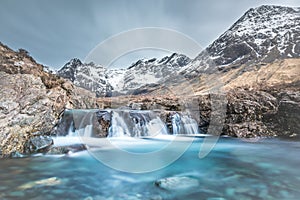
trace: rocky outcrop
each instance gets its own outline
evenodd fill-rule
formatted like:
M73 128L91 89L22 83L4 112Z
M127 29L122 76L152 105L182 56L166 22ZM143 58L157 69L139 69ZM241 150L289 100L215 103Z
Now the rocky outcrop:
M224 105L226 105L226 115L222 116L219 107L212 112L212 101L216 98L210 94L206 94L195 96L189 98L193 107L185 107L184 103L179 97L175 98L165 97L163 102L163 109L173 111L182 111L183 108L191 111L191 114L200 114L194 117L197 121L202 132L211 134L215 134L213 129L208 130L209 127L213 127L216 120L212 120L212 118L220 118L219 121L223 120L224 122L221 134L241 138L266 137L281 136L294 137L299 136L300 124L299 126L300 100L300 94L297 88L299 88L300 84L295 83L295 84L282 85L274 87L269 87L252 90L248 88L242 87L231 90L227 92L224 98ZM148 96L131 98L129 106L138 105L139 109L149 109L159 100ZM160 117L163 119L168 118L168 115ZM173 112L164 112L168 114Z
M40 136L49 135L57 121L61 113L67 108L92 108L97 107L95 97L91 92L75 86L70 82L56 76L46 71L45 67L37 63L29 56L27 52L23 50L16 52L1 44L0 45L0 134L0 148L3 155L9 155L13 152L25 153L29 153L46 148L46 139L38 142L35 138ZM49 146L52 143L48 141ZM34 146L34 148L28 148Z
M269 94L265 92L261 91L255 91L250 92L246 90L230 91L227 96L228 97L227 114L224 129L223 131L226 135L243 138L254 137L265 137L277 135L273 131L266 126L262 121L263 118L266 113L276 112L277 106L277 102L276 98Z
M300 103L299 92L295 90L284 89L285 91L280 91L276 88L267 88L264 90L251 91L246 88L241 88L229 91L226 96L228 101L227 106L226 117L222 133L230 136L242 138L262 137L279 136L285 136L292 137L299 136L299 131L300 127L299 123ZM204 123L205 124L200 124L204 129L209 126L211 113L209 96L201 96L199 108L201 117ZM299 89L300 85L297 86Z
M281 90L273 90L272 95L276 97L277 101L277 106L275 112L271 112L264 114L262 121L272 130L276 133L283 136L294 137L300 137L300 123L299 125L300 117L300 94L299 90L300 86L300 82L295 84L293 89L289 89L288 86L282 85L284 89L280 91Z

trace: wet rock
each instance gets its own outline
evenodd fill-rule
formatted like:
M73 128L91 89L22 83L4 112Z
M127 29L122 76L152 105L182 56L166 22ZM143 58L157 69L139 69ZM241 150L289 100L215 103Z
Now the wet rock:
M75 131L74 128L73 113L67 109L60 114L59 119L59 120L53 129L51 133L51 135L58 136L66 136L69 132L71 128L71 131Z
M23 158L29 156L26 154L22 154L16 151L16 152L11 153L9 156L11 158Z
M47 136L35 136L37 137L30 138L30 151L32 152L36 152L34 151L38 152L42 151L50 147L53 143L53 142L52 138L51 138Z
M73 144L75 145L62 146L56 147L52 147L48 150L46 154L56 155L61 154L67 154L74 153L87 150L86 146L83 144Z
M108 135L108 131L110 126L111 120L111 112L109 112L104 110L100 110L96 113L97 119L97 120L100 126L99 125L99 129L97 135L97 136L102 137L106 137Z
M199 181L196 179L188 177L178 177L174 176L176 177L171 177L160 179L156 181L155 180L155 185L159 187L160 188L168 190L186 190L194 188L199 186Z

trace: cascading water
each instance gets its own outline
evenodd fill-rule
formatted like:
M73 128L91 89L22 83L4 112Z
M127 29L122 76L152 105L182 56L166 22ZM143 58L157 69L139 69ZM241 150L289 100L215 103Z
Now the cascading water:
M72 121L68 129L67 137L68 136L69 136L73 137L78 136L75 130L74 123L73 121Z
M80 125L75 125L74 121L71 121L70 125L68 129L68 133L67 136L71 137L75 137L79 136L84 137L91 137L93 133L93 119L94 115L90 113L86 115L85 114L82 120L79 124ZM76 128L77 127L79 128Z
M134 137L140 137L144 135L148 134L146 125L148 124L151 119L150 118L148 113L132 112L129 113L131 119L133 120L132 135Z
M119 112L113 112L112 115L111 123L108 134L108 137L117 137L130 136L130 132L127 125L124 120L124 117L121 117Z
M153 111L127 110L96 110L88 112L87 110L81 112L76 110L72 121L68 117L69 122L64 124L70 127L63 129L68 131L67 136L76 137L76 136L85 137L125 137L123 136L132 137L138 137L162 135L173 134L173 135L188 134L199 134L198 123L188 115L180 113L173 113L169 119L170 126L168 130L166 123ZM102 123L104 119L104 123ZM106 126L106 130L105 127L106 122Z
M177 113L175 113L171 118L173 135L184 134L192 135L193 134L198 134L199 132L198 124L197 121L192 118L188 115L184 114L185 115L181 115Z
M167 128L164 122L157 116L151 111L146 111L124 110L113 110L112 113L111 125L109 129L109 133L108 137L113 137L128 136L135 137L152 136L162 134L168 134Z
M149 136L153 136L162 134L163 135L167 135L168 133L167 127L166 126L164 122L158 117L157 117L153 119L147 124L148 134Z
M199 132L198 124L197 124L196 120L193 119L186 115L182 116L181 119L184 127L185 133L186 134L198 134Z
M181 120L180 115L177 113L175 113L172 117L172 127L173 135L177 135L180 134L180 130L181 124L180 126Z

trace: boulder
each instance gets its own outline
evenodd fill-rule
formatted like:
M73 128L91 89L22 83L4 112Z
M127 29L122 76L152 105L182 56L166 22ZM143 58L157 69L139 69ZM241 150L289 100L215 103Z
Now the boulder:
M49 136L37 136L35 137L31 137L29 141L30 149L31 152L38 152L43 151L50 147L53 143L52 137L51 139Z
M73 145L63 146L53 146L48 150L46 154L53 155L63 154L67 154L74 153L82 151L87 150L86 146L83 144L71 144Z
M163 189L171 191L186 190L193 189L199 186L199 182L197 179L189 177L182 176L176 176L172 177L169 177L157 180L156 182L155 180L155 185L160 188Z

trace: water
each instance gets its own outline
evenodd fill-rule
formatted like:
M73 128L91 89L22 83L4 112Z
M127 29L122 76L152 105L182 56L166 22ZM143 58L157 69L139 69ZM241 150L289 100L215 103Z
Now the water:
M198 158L199 147L203 141L203 137L196 137L193 143L183 155L171 165L154 172L137 174L122 172L109 168L90 155L87 151L61 156L40 156L18 159L0 160L0 199L83 199L111 199L165 199L169 200L178 199L198 200L205 199L215 200L228 199L238 200L257 199L299 199L300 193L300 175L299 171L300 161L299 153L300 147L300 141L287 141L276 139L268 139L251 142L229 138L221 138L211 153L203 159ZM165 136L155 139L141 139L135 140L116 138L115 142L127 150L139 152L158 150L168 143L171 138ZM155 181L168 177L186 177L191 178L200 184L196 187L187 187L183 189L168 190L162 189L155 185ZM180 145L190 141L193 137L182 137L174 143ZM143 164L138 162L133 163L119 162L120 165L136 166ZM166 152L160 159L164 160L170 156L170 152ZM98 150L107 153L113 149L98 148ZM171 151L176 152L176 147Z
M189 134L187 135L194 134L198 134L199 132L198 123L193 119L190 116L186 115L182 115L182 116L177 113L172 116L172 133L173 135L184 134Z
M127 135L129 136L130 134L130 132L126 123L123 116L122 118L118 112L115 112L112 117L111 124L110 129L109 127L109 132L108 137L121 137Z
M110 124L108 137L120 137L127 136L131 137L154 136L158 134L168 134L168 132L165 123L157 116L151 111L142 111L122 110L116 110L112 112L111 126Z
M170 121L168 118L163 120L159 115L153 111L145 110L124 110L95 110L88 112L88 110L69 110L65 113L67 117L63 118L60 122L64 122L64 130L68 130L68 136L75 136L92 137L96 135L96 127L102 127L97 120L102 120L103 115L106 121L109 121L109 127L107 137L140 137L162 135L179 135L183 134L187 135L200 134L197 121L185 113L170 113ZM168 119L171 127L167 127Z

